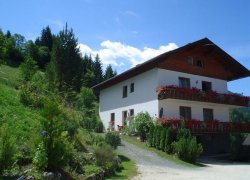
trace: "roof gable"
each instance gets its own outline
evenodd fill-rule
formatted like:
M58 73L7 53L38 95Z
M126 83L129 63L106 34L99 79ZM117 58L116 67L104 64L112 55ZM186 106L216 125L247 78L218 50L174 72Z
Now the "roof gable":
M130 78L149 70L155 68L160 68L182 72L199 75L221 79L229 81L238 79L250 76L250 71L243 66L233 58L211 41L207 38L205 38L186 45L179 48L162 54L150 60L138 65L137 66L95 86L92 88L97 89L103 89ZM198 59L202 61L203 65L201 68L197 66L188 64L188 58L193 58L194 61L198 60Z

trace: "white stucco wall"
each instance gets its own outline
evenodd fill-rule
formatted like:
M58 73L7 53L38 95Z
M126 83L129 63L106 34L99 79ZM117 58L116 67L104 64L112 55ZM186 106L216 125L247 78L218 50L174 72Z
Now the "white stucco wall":
M117 128L117 125L122 125L122 112L126 110L133 109L135 114L136 114L142 111L146 111L150 113L151 116L158 116L158 105L157 94L155 90L157 86L157 69L155 68L148 71L119 83L105 89L100 92L100 100L99 104L100 108L100 117L104 124L105 128L107 128L111 117L111 113L115 113L115 128ZM128 88L128 95L126 98L122 98L123 88L126 84ZM134 92L130 94L130 84L134 82Z
M174 85L179 86L179 77L183 77L188 78L190 79L190 83L191 87L195 87L199 89L202 89L202 81L207 81L212 83L212 90L216 91L219 93L226 93L228 92L227 87L227 81L218 79L212 78L196 75L179 72L168 70L162 69L158 69L158 86L170 85Z
M134 109L134 114L147 111L153 117L158 117L160 108L163 107L165 117L174 117L179 118L179 106L186 106L191 107L192 115L192 119L198 119L203 120L203 108L208 108L213 109L214 114L214 118L223 121L229 121L229 108L232 108L233 106L202 102L188 101L181 100L169 99L158 101L156 90L157 87L167 85L179 85L179 77L183 77L190 78L191 87L202 88L201 81L207 81L212 83L212 89L220 93L227 93L227 82L223 80L212 78L195 75L179 72L162 69L155 68L119 83L105 89L101 90L100 95L100 117L104 124L105 128L109 128L109 122L111 118L111 113L115 113L115 127L117 130L117 125L122 125L122 112L131 110L129 109ZM123 88L126 84L128 88L128 95L126 98L122 98ZM130 94L130 84L134 82L134 92Z

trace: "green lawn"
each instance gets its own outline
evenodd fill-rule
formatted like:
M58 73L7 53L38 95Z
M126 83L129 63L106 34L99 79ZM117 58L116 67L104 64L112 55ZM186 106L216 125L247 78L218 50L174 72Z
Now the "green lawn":
M120 172L116 172L116 175L111 177L105 179L110 180L131 179L135 176L137 175L137 169L135 164L132 160L128 158L123 155L118 151L118 153L117 151L119 157L122 161L122 165L124 169Z
M160 150L158 150L152 147L147 146L145 143L141 142L138 140L136 138L125 135L122 135L121 138L126 141L139 147L144 149L155 153L161 157L174 162L177 164L178 164L190 167L204 167L205 165L199 163L193 164L183 161L177 158L176 156L168 154Z

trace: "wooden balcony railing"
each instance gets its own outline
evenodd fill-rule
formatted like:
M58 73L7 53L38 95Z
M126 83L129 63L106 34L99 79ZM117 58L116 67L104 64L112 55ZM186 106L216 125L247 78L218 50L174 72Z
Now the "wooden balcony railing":
M245 96L242 96L238 94L226 94L228 93L221 94L214 91L205 92L199 89L195 88L182 88L175 86L162 86L158 88L157 89L158 95L158 99L161 100L170 98L173 99L178 99L194 101L198 101L216 103L233 105L244 106L246 107L249 106L249 102L250 98Z
M206 121L194 120L182 120L170 118L159 118L157 121L158 124L162 124L164 127L168 127L174 129L174 130L178 130L181 126L182 125L187 128L190 129L191 133L238 133L249 133L250 131L250 123L248 122L241 123L239 122L221 122L217 120Z

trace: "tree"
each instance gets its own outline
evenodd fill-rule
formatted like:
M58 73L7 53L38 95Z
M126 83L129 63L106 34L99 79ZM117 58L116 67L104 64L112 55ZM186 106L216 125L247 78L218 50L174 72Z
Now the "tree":
M41 33L41 37L37 39L36 40L36 44L39 46L44 46L48 48L50 52L51 50L52 52L53 40L53 36L51 32L51 30L49 26L45 27L47 28L42 29Z
M38 47L33 41L29 40L25 45L25 55L30 57L33 58L34 61L38 62L39 56L39 49Z
M45 69L46 65L50 62L50 53L49 48L45 46L41 46L40 48L39 46L38 53L38 58L39 56L38 61L38 65L41 69Z
M7 49L6 56L5 58L10 61L11 65L18 65L22 62L24 61L24 57L25 43L26 42L24 37L22 35L18 34L15 34L9 38L6 38L6 47Z
M105 72L104 79L107 80L115 76L116 76L117 72L116 74L116 71L113 70L111 65L109 64L106 68Z
M68 145L67 133L64 131L65 127L65 122L63 118L61 118L60 114L62 113L57 104L53 102L47 102L44 107L41 114L44 118L45 119L41 119L41 124L42 128L40 132L41 137L42 135L41 141L39 144L40 148L38 147L35 157L37 159L33 159L33 162L39 167L45 168L49 170L57 170L66 165L68 161L70 151L71 151L69 143ZM39 162L39 159L44 160Z
M36 63L31 57L27 57L26 59L20 66L22 76L25 81L29 81L36 72L37 71L37 67Z
M79 49L77 46L77 40L75 37L72 29L69 30L66 23L66 28L59 32L59 33L55 38L52 50L51 65L49 66L50 70L49 71L52 76L51 76L50 80L53 80L49 83L53 83L53 86L57 88L59 91L63 91L65 92L70 91L74 91L79 92L82 84L82 68L82 61L80 55Z
M6 46L6 38L5 38L3 33L0 28L0 64L1 62L4 58L5 58L7 49Z
M93 63L91 55L89 56L85 54L83 58L82 57L83 65L83 70L84 78L83 82L84 86L89 87L91 87L95 85L96 77L95 79L94 65L94 61Z
M77 104L78 108L82 110L85 109L90 110L94 108L94 104L96 100L96 97L91 88L83 87L81 90L81 91L78 96L78 100Z
M11 37L11 33L8 29L5 36L6 38L10 38Z
M93 64L93 69L95 77L94 81L94 85L101 83L103 80L103 75L102 66L98 53L95 58L95 60Z

